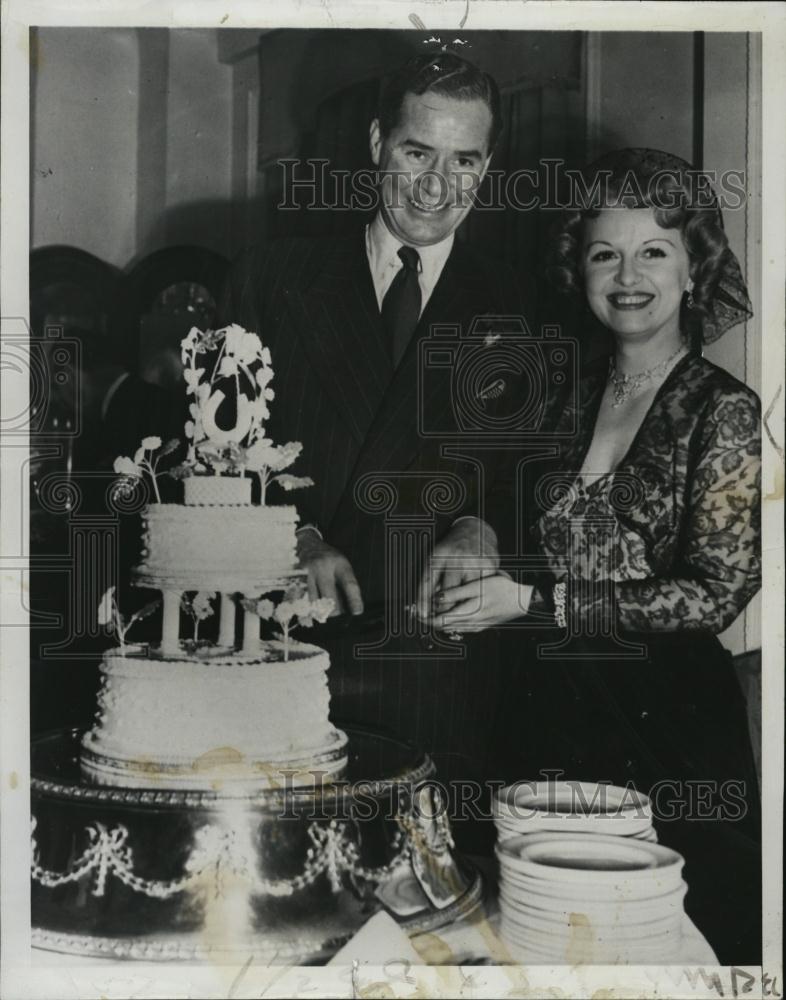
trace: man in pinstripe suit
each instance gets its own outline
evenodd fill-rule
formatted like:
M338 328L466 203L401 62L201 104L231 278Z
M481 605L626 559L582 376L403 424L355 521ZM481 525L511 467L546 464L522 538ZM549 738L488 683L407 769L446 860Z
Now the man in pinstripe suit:
M446 457L438 439L421 436L418 427L456 427L449 387L443 382L426 391L418 414L418 346L436 324L457 326L465 333L476 317L524 313L519 284L505 267L479 256L453 237L489 164L500 126L499 95L493 79L451 53L416 57L391 79L370 129L371 155L380 172L380 208L368 227L346 238L289 240L243 254L233 273L223 319L257 331L272 350L277 390L269 430L273 439L303 441L299 469L316 480L300 506L299 554L314 594L333 597L342 621L359 626L314 638L331 652L333 715L409 737L435 755L445 777L479 778L494 714L494 631L473 638L451 659L427 659L424 643L411 635L388 636L383 657L353 655L363 625L372 641L390 631L388 611L416 599L424 610L438 591L499 565L489 479L468 456ZM433 525L433 545L420 564L406 564L393 573L386 557L386 518L363 493L375 479L384 484L392 517L418 517ZM392 343L385 298L407 279L401 247L416 251L410 262L415 311L409 336ZM446 477L461 484L467 498L462 509L433 514L422 509L423 484ZM516 396L512 381L502 395Z

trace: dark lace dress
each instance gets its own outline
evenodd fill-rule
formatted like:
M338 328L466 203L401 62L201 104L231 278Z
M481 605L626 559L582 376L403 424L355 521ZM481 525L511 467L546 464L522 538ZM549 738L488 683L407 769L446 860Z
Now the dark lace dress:
M701 357L687 356L677 364L659 390L629 450L614 473L599 477L580 476L608 375L605 363L583 377L575 397L555 410L552 429L576 428L551 466L539 469L529 497L536 513L530 534L533 550L546 557L545 583L568 580L568 629L508 630L511 671L503 767L506 777L533 778L546 769L562 771L565 778L633 784L653 797L660 840L686 856L687 908L723 963L760 962L759 801L745 706L730 657L717 639L760 587L760 420L758 399L750 389Z

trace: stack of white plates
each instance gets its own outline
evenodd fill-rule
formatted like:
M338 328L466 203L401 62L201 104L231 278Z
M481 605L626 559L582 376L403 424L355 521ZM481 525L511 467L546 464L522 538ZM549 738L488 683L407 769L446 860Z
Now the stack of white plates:
M652 825L652 811L650 801L647 796L628 788L574 781L519 782L502 789L492 797L492 811L500 841L517 835L550 832L569 834L580 833L623 836L656 843L658 838Z
M511 837L497 843L497 855L500 866L500 934L514 956L524 961L560 964L664 964L678 959L682 938L683 900L687 888L682 878L683 857L666 847L630 837L545 832Z

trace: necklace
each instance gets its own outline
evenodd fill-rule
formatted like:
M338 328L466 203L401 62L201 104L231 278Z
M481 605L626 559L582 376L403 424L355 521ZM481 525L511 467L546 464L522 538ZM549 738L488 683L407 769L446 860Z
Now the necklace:
M632 374L621 374L617 372L614 357L610 358L609 373L608 378L613 388L613 400L611 406L615 408L623 404L639 389L643 386L646 381L663 376L672 362L686 350L683 344L669 357L663 361L643 371Z

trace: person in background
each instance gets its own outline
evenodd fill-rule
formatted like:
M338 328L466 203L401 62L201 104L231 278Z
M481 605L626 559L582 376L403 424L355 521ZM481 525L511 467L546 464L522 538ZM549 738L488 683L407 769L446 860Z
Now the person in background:
M135 452L143 436L156 434L163 437L170 431L177 430L171 397L159 387L133 373L126 362L127 345L122 344L104 307L89 290L71 281L59 281L36 290L31 306L34 337L41 342L50 375L47 391L47 426L39 431L44 438L55 420L60 431L66 423L75 430L71 458L72 468L84 472L111 471L115 456ZM75 350L68 349L67 371L52 355L63 341L75 344Z
M47 381L30 441L30 584L31 726L33 733L67 725L88 726L93 719L98 681L98 658L107 645L106 635L90 620L101 594L92 606L88 594L113 582L123 592L123 607L139 607L150 598L130 585L130 568L138 561L140 540L139 514L123 513L110 502L111 489L119 481L113 467L117 456L133 456L146 436L183 437L180 399L132 374L125 361L123 347L101 300L89 289L73 281L58 281L35 286L31 300L32 333L42 360L40 370ZM115 532L115 545L99 560L91 548L103 527ZM96 563L86 578L79 575L87 550ZM163 476L159 484L164 496L173 493L175 484ZM150 621L143 623L151 638L158 635Z

